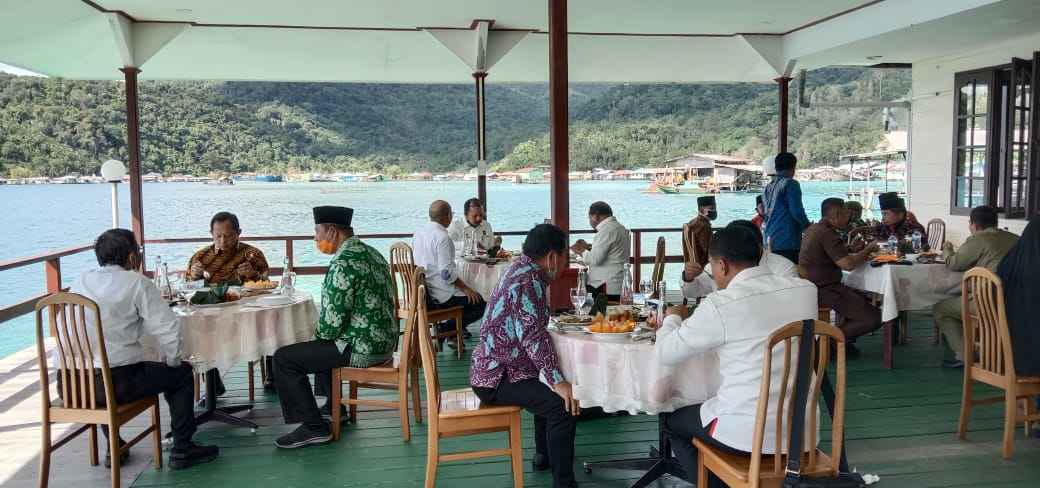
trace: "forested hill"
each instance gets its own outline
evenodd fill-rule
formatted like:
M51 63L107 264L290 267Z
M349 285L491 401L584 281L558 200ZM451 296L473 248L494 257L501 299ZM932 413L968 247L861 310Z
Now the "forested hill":
M423 168L440 171L472 167L474 156L474 109L472 85L424 85L207 82L141 82L142 159L147 172L206 174L212 172L358 171L377 170L393 174ZM646 166L688 152L736 153L759 159L775 147L776 89L772 84L639 85L576 85L571 85L572 165L575 169ZM0 74L0 176L94 174L106 158L126 159L124 102L122 83L17 77ZM541 164L547 160L547 86L540 84L487 84L489 159L497 166L507 168ZM883 133L880 109L813 109L804 110L792 119L792 147L811 164L833 163L838 154L872 149ZM847 101L880 95L889 100L904 95L910 87L907 72L831 69L811 73L808 93L814 101Z

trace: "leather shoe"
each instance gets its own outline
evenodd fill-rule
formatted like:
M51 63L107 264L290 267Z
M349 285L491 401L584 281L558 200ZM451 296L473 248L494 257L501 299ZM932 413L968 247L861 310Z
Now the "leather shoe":
M962 360L954 359L945 359L942 363L943 368L955 369L959 369L964 367L964 363Z
M551 465L546 455L542 454L536 454L532 460L532 469L535 471L544 471L550 469Z

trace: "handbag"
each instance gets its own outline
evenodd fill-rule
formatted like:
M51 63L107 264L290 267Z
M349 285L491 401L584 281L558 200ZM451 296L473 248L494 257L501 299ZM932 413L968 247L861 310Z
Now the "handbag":
M788 463L784 480L782 484L783 488L862 488L867 486L860 474L850 472L846 457L844 439L841 447L838 477L820 476L808 476L800 474L800 467L804 433L805 411L809 392L812 349L815 344L813 331L815 320L804 320L800 339L794 392L795 398L795 409L792 416L791 433L788 449ZM833 420L834 391L825 371L822 379L821 392L830 415Z

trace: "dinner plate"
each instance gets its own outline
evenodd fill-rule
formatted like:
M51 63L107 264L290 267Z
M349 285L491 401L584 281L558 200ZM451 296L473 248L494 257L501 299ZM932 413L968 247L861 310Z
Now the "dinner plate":
M192 304L191 307L194 308L216 308L232 306L238 303L241 300L235 301L224 302L213 304Z
M598 340L609 342L627 342L631 340L631 332L591 332L586 326L585 330L589 335Z
M242 285L243 289L251 291L257 291L272 290L278 287L278 281L272 281L269 286L254 286Z
M553 319L557 324L562 325L585 325L591 323L593 317L589 316L584 318L572 315L561 315Z
M289 305L294 302L293 298L281 295L266 295L255 299L253 303L263 306L280 306Z

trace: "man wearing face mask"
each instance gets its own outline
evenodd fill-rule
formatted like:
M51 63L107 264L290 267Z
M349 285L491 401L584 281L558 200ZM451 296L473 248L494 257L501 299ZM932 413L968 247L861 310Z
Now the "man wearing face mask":
M320 315L315 334L315 340L282 347L276 351L274 358L277 374L275 378L285 423L301 423L298 429L275 440L276 447L290 449L328 442L331 438L331 432L318 407L307 375L312 374L325 391L331 391L331 373L332 368L347 367L364 368L389 362L398 340L398 323L393 317L393 293L389 265L379 252L356 237L351 226L353 210L345 207L323 206L313 208L315 227L315 242L321 253L333 255L323 283Z
M749 456L753 448L754 427L764 359L762 352L771 333L791 322L817 318L816 286L804 279L774 275L766 266L760 266L762 247L753 231L742 225L732 225L719 230L712 241L709 252L714 281L718 290L706 296L688 320L686 307L672 307L666 313L654 346L657 359L664 365L678 366L695 356L711 352L718 354L721 382L716 396L699 405L686 406L667 415L665 426L677 458L688 474L696 472L698 452L691 442L695 438L729 454ZM767 421L762 453L771 454L776 444L776 426ZM774 348L773 353L773 376L779 376L784 369L783 348ZM769 411L775 411L778 397L771 397Z
M797 159L792 153L784 152L777 155L775 159L776 174L764 190L763 197L765 215L764 232L767 243L771 251L787 258L797 265L801 244L802 234L810 225L802 203L802 193L799 183L794 179Z
M552 340L546 328L549 320L548 287L568 264L566 237L562 230L552 224L539 224L529 232L523 245L521 256L512 263L490 295L488 311L481 324L479 345L474 349L469 383L482 402L521 406L534 415L536 453L532 463L535 470L552 469L554 488L576 487L573 468L575 428L580 409L569 384L560 371Z
M703 268L708 262L709 247L711 242L712 232L711 222L717 219L717 208L715 196L703 196L697 198L698 210L698 215L688 223L686 241L693 249L687 249L684 245L684 262L696 264ZM692 250L693 257L689 255Z

